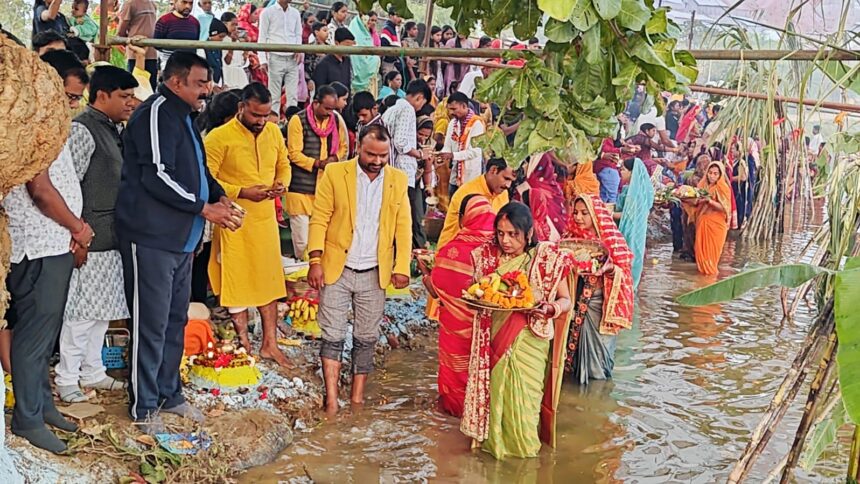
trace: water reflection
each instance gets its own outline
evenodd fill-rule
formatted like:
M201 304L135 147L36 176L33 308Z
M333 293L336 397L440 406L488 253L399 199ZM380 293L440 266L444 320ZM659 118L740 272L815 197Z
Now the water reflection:
M242 476L245 482L307 481L326 482L488 482L509 483L628 482L643 483L724 481L779 384L814 315L814 309L801 303L795 321L782 322L778 290L763 290L727 304L688 309L674 304L674 297L711 281L697 274L694 265L673 259L669 245L650 247L644 275L640 289L634 327L619 336L615 379L582 387L566 382L562 391L558 421L558 446L554 450L545 447L537 459L497 462L488 455L470 450L468 441L458 432L458 421L437 412L434 406L436 363L433 349L395 353L389 356L384 374L369 389L377 402L363 411L299 437L277 463ZM721 278L754 263L778 263L784 254L794 258L810 238L810 229L785 236L780 243L766 246L730 239L721 267ZM759 482L787 451L802 409L799 404L792 408L750 477L750 482ZM814 474L799 473L798 481L839 481L844 468L839 455L830 453Z

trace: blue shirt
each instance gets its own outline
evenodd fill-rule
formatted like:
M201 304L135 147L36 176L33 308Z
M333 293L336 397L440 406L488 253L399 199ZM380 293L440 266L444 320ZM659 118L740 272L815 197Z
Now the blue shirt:
M205 222L204 218L198 214L194 218L188 240L186 242L183 251L187 253L194 251L203 234ZM195 134L190 115L185 117L185 123L190 132L193 141L199 169L201 180L206 180L203 152ZM202 200L208 200L209 196L209 188L207 183L200 183L198 198Z
M618 196L618 190L621 180L620 175L618 171L610 168L605 168L596 175L600 184L600 198L605 203L615 203Z

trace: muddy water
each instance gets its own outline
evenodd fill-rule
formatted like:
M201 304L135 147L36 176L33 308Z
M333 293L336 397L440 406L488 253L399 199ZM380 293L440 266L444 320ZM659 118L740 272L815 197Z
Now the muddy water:
M389 355L385 370L369 389L373 402L361 411L348 412L337 421L324 423L312 432L300 437L277 462L242 476L246 482L501 482L631 482L644 483L685 482L706 483L724 481L796 352L816 309L802 304L795 321L781 322L778 290L763 290L734 302L707 308L681 308L672 301L677 295L708 283L691 265L672 258L670 244L649 247L648 261L640 290L635 328L620 336L614 380L581 387L566 382L559 409L559 440L556 450L545 447L537 459L498 462L482 452L472 452L458 430L458 421L434 410L436 358L432 343L426 349ZM793 260L811 235L806 227L767 248L730 240L722 264L725 276L751 263ZM749 482L759 482L788 450L801 410L796 404L751 476ZM848 444L831 449L813 473L798 473L798 482L838 482L845 464L838 456L847 454Z

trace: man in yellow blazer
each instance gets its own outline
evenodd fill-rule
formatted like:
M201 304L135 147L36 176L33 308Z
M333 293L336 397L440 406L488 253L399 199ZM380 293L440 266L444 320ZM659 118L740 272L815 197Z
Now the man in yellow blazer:
M390 138L386 129L377 124L365 128L360 135L357 159L328 165L318 184L309 231L308 247L310 264L308 279L310 285L320 291L320 306L318 320L322 333L321 357L326 391L326 411L332 415L338 411L338 385L349 310L353 308L353 340L352 359L354 376L351 394L352 404L363 404L366 378L373 369L373 359L385 302L385 288L390 283L400 290L408 285L411 253L411 221L407 175L389 166Z

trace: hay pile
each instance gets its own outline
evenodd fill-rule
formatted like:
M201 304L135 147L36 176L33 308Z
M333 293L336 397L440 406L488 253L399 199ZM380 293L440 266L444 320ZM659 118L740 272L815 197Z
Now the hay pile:
M58 156L69 134L71 117L62 81L53 68L40 60L37 55L0 34L0 197L4 197L15 186L27 182L46 169ZM11 246L7 228L9 220L0 208L0 328L5 327L6 322L4 318L8 303L5 280L9 270Z

